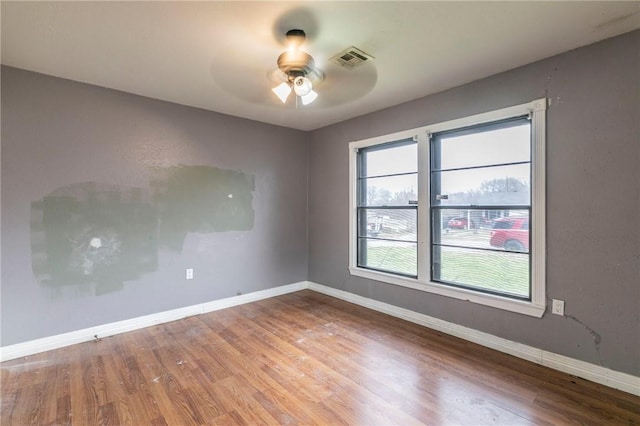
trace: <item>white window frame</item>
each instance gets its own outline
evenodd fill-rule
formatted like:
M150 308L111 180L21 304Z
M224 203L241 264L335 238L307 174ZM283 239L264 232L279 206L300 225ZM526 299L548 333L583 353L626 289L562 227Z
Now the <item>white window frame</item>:
M536 317L542 317L546 308L546 232L545 207L546 171L545 165L546 155L546 116L547 98L542 98L523 104L409 130L349 143L349 270L352 275L441 295ZM531 118L531 227L530 265L531 271L531 300L521 300L448 285L431 281L430 267L431 257L429 203L429 167L430 163L429 134L526 115ZM416 138L418 147L418 279L357 267L357 154L359 149L408 138Z

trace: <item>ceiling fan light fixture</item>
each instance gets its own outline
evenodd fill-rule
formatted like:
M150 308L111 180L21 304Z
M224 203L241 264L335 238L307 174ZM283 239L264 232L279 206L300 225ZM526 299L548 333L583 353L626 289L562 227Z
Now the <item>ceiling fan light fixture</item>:
M277 57L277 65L283 76L287 80L272 90L284 104L292 91L294 91L296 96L300 97L302 105L308 105L316 99L318 95L313 89L312 79L321 81L325 76L320 70L316 69L314 59L307 53L300 49L306 37L305 31L298 29L292 29L286 33L288 44L288 49Z
M315 91L311 90L305 95L304 96L300 96L303 105L307 105L314 101L318 96L318 95Z
M312 91L312 84L309 78L303 76L299 76L294 79L293 83L295 92L298 96L302 97L308 94Z
M282 82L282 83L272 89L272 90L278 97L282 102L283 103L285 103L292 90L289 84L285 82Z

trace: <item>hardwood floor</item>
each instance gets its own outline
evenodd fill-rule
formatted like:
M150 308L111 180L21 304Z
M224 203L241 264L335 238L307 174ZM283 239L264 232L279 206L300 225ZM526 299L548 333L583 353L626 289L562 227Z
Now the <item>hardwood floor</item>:
M1 425L71 425L312 424L384 425L585 424L640 424L640 398L549 369L361 307L307 290L11 361L1 363Z

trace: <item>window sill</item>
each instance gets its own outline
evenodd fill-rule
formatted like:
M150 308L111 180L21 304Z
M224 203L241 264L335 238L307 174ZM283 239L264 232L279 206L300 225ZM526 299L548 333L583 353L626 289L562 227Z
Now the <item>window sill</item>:
M352 275L377 281L441 295L453 298L517 313L541 318L545 311L545 304L536 304L531 302L512 299L495 295L481 293L470 290L448 286L433 282L398 276L391 274L355 267L349 267L349 270Z

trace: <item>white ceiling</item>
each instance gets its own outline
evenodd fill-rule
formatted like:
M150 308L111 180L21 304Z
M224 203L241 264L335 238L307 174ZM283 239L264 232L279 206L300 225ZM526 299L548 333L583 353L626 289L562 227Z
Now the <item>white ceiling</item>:
M640 1L502 2L63 2L1 2L1 43L3 64L173 102L298 129L311 130L450 88L594 42L640 28ZM291 28L302 28L308 35L305 47L326 75L325 81L315 87L320 97L312 105L296 108L295 103L281 104L270 90L277 57L285 48L284 33ZM374 56L374 61L349 72L327 61L331 56L352 45Z

